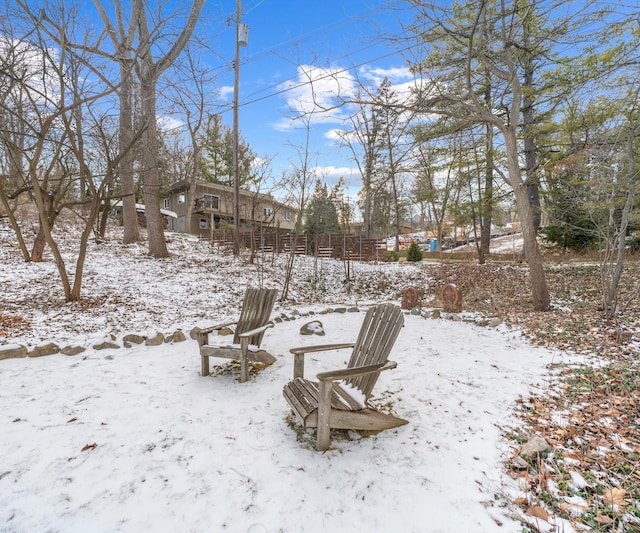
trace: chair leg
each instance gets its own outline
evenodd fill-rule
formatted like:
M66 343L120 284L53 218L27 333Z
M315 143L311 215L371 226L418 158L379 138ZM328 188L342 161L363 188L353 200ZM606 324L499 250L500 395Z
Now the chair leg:
M201 375L203 376L207 376L210 374L209 365L209 357L207 356L201 355Z
M331 405L332 381L319 380L319 387L318 410L317 441L317 451L324 451L329 448L330 440L330 427Z
M246 382L248 379L248 350L249 338L240 338L241 350L241 357L240 361L241 369L240 382Z

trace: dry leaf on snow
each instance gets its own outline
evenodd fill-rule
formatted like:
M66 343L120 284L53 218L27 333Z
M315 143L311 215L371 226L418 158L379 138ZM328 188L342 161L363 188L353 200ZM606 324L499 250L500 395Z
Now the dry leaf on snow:
M627 505L625 500L626 492L624 489L616 488L610 489L605 489L603 493L603 501L605 505Z
M528 509L527 508L526 515L528 516L532 516L547 521L549 517L548 512L541 507L539 506L533 506Z

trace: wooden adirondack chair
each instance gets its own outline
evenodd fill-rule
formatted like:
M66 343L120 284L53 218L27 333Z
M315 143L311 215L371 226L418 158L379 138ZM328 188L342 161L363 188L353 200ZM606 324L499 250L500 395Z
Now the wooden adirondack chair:
M270 365L276 360L272 355L263 350L250 350L250 346L260 347L265 331L274 325L269 319L271 314L277 293L277 289L262 289L250 288L246 291L240 316L238 321L196 330L195 335L200 347L201 365L201 376L209 376L209 357L216 357L239 360L241 364L240 382L245 382L248 378L248 362L255 362ZM233 345L209 344L209 333L232 325L236 324L233 341Z
M379 431L404 425L409 422L367 407L367 402L381 371L396 368L396 363L387 359L403 324L403 314L400 308L392 304L383 304L368 309L357 339L355 343L333 344L295 348L289 351L294 354L294 379L284 386L283 394L296 416L301 420L304 427L317 427L317 450L323 451L329 448L331 428ZM353 347L351 358L346 369L317 373L318 383L303 378L305 353L318 352Z

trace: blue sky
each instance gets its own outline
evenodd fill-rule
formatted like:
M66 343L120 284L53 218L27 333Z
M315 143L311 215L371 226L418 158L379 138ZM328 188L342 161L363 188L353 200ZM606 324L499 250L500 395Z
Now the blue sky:
M259 156L268 155L274 158L272 168L276 178L297 160L295 145L303 143L299 123L292 122L291 108L298 109L311 103L309 79L301 73L300 66L312 77L325 79L314 84L320 98L330 102L337 85L333 76L327 76L327 72L340 72L342 91L353 83L353 74L375 86L387 74L395 84L407 80L404 60L385 44L375 38L380 32L397 33L397 14L385 9L391 4L404 4L385 0L325 0L321 1L251 0L242 3L244 15L243 20L249 27L249 44L241 49L239 122L241 134ZM331 137L332 130L340 128L348 110L338 108L332 112L318 114L312 121L311 151L318 166L322 167L327 183L333 184L343 175L353 193L359 189L359 175L348 151L338 149ZM233 99L233 72L231 68L234 52L235 28L233 24L227 27L218 27L214 45L221 57L211 61L213 66L219 66L218 102L228 108ZM232 15L235 10L235 0L223 0L206 4L206 9L212 16L214 10ZM232 112L223 113L225 124L232 125Z

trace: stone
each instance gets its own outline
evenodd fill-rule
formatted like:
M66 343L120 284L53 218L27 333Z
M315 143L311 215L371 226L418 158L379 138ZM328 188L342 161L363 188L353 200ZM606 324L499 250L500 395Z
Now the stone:
M531 439L521 446L520 455L523 457L540 455L542 453L548 452L551 448L548 442L543 438L538 436L531 437Z
M83 346L78 345L74 346L73 345L69 345L62 348L60 351L63 355L72 356L74 356L85 351L85 347Z
M530 466L528 462L524 460L521 456L516 456L512 459L511 464L511 468L514 470L527 470Z
M123 337L123 342L125 343L129 343L129 347L132 344L141 344L145 342L145 337L141 335L137 334L128 334Z
M115 349L119 349L120 347L119 345L113 342L108 341L104 341L91 346L96 350Z
M333 311L336 313L340 313L342 314L347 312L347 311L346 307L338 307Z
M185 335L183 331L181 330L176 330L171 337L172 337L171 343L172 342L183 342L187 340Z
M157 332L155 336L146 339L145 344L147 346L158 346L164 343L164 336L161 332Z
M442 318L441 317L441 310L439 309L434 309L431 314L431 318L436 319Z
M422 310L420 306L416 306L412 308L410 312L411 315L420 315L422 314Z
M354 313L359 312L359 308L354 306L354 307L347 308L349 313Z
M33 348L29 354L29 357L38 357L56 354L60 352L60 349L58 345L52 342L41 344Z
M323 326L321 322L317 320L306 323L300 329L300 334L305 335L314 335L324 336L325 332Z
M493 328L494 328L502 324L502 319L498 317L493 317L495 318L490 319L487 325L488 327Z
M218 330L218 335L221 336L225 336L234 335L234 330L231 328L227 326L223 327Z
M164 342L167 343L181 342L186 341L186 337L184 333L180 330L176 330L175 332L165 337Z
M0 346L0 360L15 358L22 358L28 356L28 350L25 346L17 344L7 344L9 345Z

